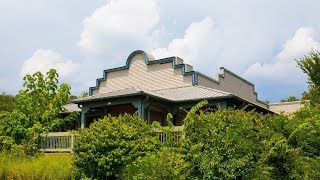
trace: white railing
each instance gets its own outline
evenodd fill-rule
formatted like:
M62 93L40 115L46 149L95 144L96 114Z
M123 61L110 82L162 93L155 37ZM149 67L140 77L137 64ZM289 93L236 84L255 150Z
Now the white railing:
M42 136L40 140L40 150L44 152L72 152L73 145L75 140L74 135L68 132L50 132L50 133L43 135ZM183 127L181 126L174 126L172 130L173 134L172 136L169 136L164 132L160 130L156 129L153 130L158 134L159 139L162 143L167 141L169 137L172 137L174 142L179 142L183 136L182 131Z
M50 133L43 135L42 136L40 140L40 150L46 152L72 152L72 150L74 142L74 135L68 132L50 132Z
M183 136L182 129L183 131L183 126L174 126L172 130L173 134L172 136L173 140L173 141L178 142L180 141ZM166 142L168 140L169 136L164 132L160 130L155 129L154 131L158 134L159 140L162 142Z

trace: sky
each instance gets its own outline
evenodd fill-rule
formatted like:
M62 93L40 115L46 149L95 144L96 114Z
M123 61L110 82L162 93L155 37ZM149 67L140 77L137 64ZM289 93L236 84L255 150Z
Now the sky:
M58 70L60 82L68 83L72 88L72 94L79 95L90 87L95 85L96 79L102 77L103 70L125 65L126 60L130 53L136 50L143 50L154 55L158 59L166 57L177 56L183 59L185 63L192 65L197 70L215 79L220 67L224 67L253 83L259 99L277 102L289 96L301 97L301 93L307 89L307 78L297 66L295 59L299 59L308 54L311 49L320 50L320 13L318 9L320 1L312 0L203 0L196 1L188 0L88 0L81 1L74 0L0 0L0 92L15 94L22 88L22 79L25 74L31 74L37 71L46 72L52 67Z

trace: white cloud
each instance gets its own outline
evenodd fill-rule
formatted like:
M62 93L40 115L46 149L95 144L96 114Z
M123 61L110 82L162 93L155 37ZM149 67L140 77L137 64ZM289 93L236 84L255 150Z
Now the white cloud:
M320 44L319 42L315 40L316 33L315 30L309 27L302 27L295 32L295 34L292 39L288 40L283 46L283 51L282 51L275 57L278 59L284 59L282 60L292 59L300 57L308 52L313 48L314 49L320 49Z
M260 78L261 80L263 79L281 82L284 83L300 83L306 80L302 73L300 69L296 65L296 61L293 59L298 59L309 52L311 49L320 50L320 42L316 40L315 30L309 27L302 27L297 30L292 38L288 40L284 43L282 51L277 54L272 58L271 62L265 63L256 63L250 66L245 72L245 76L250 77L257 79Z
M212 34L214 29L214 25L213 21L210 17L206 17L201 21L192 23L186 30L183 38L177 38L172 40L166 48L160 48L152 50L152 54L157 58L161 58L173 56L177 56L184 59L186 62L194 64L193 63L198 59L199 59L203 50L208 48L207 46L210 42L210 37Z
M49 49L37 49L29 59L25 60L21 71L21 75L23 76L27 74L32 74L37 71L39 71L43 73L46 73L49 69L53 68L57 70L58 74L63 78L67 78L71 76L73 73L78 71L80 66L80 64L76 63L60 54L59 53Z
M109 51L114 50L118 52L126 47L130 46L130 48L144 48L153 46L155 35L158 32L153 28L158 24L159 20L158 8L156 2L153 0L112 0L94 11L92 15L86 18L83 22L84 26L78 46L91 52L100 53L104 51Z

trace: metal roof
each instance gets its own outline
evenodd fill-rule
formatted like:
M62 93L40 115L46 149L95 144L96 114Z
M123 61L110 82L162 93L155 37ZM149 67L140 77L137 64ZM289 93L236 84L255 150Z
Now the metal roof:
M182 87L163 90L155 91L153 91L139 87L135 87L123 89L106 93L99 94L78 99L73 101L74 103L78 103L105 99L119 97L138 95L148 95L165 100L175 102L184 101L197 100L208 99L212 99L232 96L232 94L226 92L213 89L201 86L185 86L187 87Z
M63 113L79 112L81 112L81 110L78 106L78 104L70 103L68 104L67 104L63 106L65 109L65 111Z
M227 97L232 96L232 94L227 92L221 91L218 90L205 87L196 85L197 86L189 86L185 87L175 88L165 90L155 91L158 93L163 94L169 99L173 101L183 101L196 100L209 99L216 98Z

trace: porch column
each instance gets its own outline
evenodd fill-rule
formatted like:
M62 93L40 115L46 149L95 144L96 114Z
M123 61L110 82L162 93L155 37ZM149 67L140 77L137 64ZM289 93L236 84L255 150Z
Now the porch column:
M81 116L81 129L84 129L86 124L86 116L85 116L89 109L89 107L82 106L84 107L82 107Z
M227 102L225 101L221 101L218 103L218 107L220 107L220 108L225 110L226 108L227 110Z
M138 111L138 113L139 117L146 120L146 117L145 108L148 106L147 99L145 100L141 99L137 99L133 101L132 100L132 104Z

